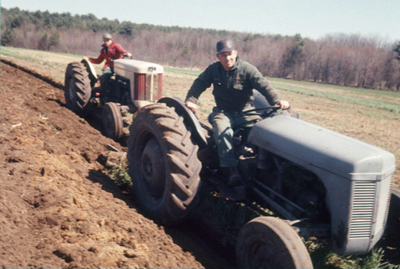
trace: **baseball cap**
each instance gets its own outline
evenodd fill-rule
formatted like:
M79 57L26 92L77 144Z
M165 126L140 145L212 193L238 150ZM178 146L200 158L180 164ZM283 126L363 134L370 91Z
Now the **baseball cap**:
M112 35L108 33L107 33L103 35L103 39L112 39Z
M236 46L234 41L230 39L223 39L219 41L218 41L216 45L217 54L220 54L224 52L236 50Z

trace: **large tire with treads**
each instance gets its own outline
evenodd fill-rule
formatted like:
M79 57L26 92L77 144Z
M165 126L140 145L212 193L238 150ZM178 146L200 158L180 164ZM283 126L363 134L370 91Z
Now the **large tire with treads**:
M400 189L392 189L391 192L391 198L389 214L392 213L393 213L394 216L395 214L395 218L400 218Z
M90 80L89 75L84 64L79 62L74 62L67 65L65 76L65 85L64 91L66 104L67 108L68 108L78 114L82 113L90 100L91 96L91 84Z
M313 268L312 262L308 252L304 244L301 239L291 226L282 220L274 217L257 217L246 224L241 230L238 237L236 250L236 254L239 265L239 268L269 268L273 269L278 268L293 269L304 268Z
M398 189L392 189L391 192L391 197L389 210L388 215L387 223L385 231L385 240L388 242L387 245L397 245L400 240L400 190Z
M130 130L130 135L128 141L129 174L132 179L132 190L141 207L149 216L165 225L171 226L183 222L193 210L197 201L196 196L199 188L201 164L197 157L198 147L192 140L190 128L186 127L182 117L177 114L173 108L168 107L164 104L157 103L143 107L135 114Z

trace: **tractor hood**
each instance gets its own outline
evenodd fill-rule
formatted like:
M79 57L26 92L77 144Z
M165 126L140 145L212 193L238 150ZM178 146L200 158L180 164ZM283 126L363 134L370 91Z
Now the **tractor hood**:
M153 63L146 62L128 59L121 59L119 60L115 60L114 63L114 69L117 74L126 77L127 73L129 78L130 77L132 73L155 73L162 74L163 72L163 67L160 65Z
M393 172L395 168L395 158L393 154L382 149L316 125L285 115L276 115L276 116L262 120L253 127L249 137L249 142L263 149L267 150L293 162L304 167L312 170L316 169L335 174L344 178L352 180L375 180L380 181Z

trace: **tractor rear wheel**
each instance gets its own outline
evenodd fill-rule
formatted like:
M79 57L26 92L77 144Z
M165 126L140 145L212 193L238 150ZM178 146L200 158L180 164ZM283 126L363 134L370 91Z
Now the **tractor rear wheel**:
M186 127L181 116L177 114L173 108L168 107L164 104L157 103L143 107L135 114L130 130L130 136L128 140L128 150L129 172L132 179L132 189L134 194L143 210L152 218L159 221L165 225L175 225L185 220L197 203L196 195L199 189L201 164L197 157L198 147L192 140L190 129Z
M400 214L400 189L392 189L391 192L390 209L390 211L398 212L398 214L399 216Z
M78 114L83 112L91 97L91 91L90 80L89 75L84 64L78 62L74 62L67 65L65 76L65 86L64 91L66 104L67 108L73 111Z
M240 231L237 243L236 254L240 268L313 268L312 262L308 252L300 237L287 223L280 219L273 217L257 217L246 224Z
M400 226L400 190L398 189L392 189L391 192L390 206L389 209L387 223L385 230L385 234L386 234L385 238L386 244L392 246L392 245L397 246L399 241L400 241L400 232L399 234ZM391 255L390 253L386 254L390 257ZM393 254L397 253L393 250Z
M110 102L104 105L102 115L104 131L107 137L111 138L116 141L119 141L123 136L123 122L119 104L118 104Z

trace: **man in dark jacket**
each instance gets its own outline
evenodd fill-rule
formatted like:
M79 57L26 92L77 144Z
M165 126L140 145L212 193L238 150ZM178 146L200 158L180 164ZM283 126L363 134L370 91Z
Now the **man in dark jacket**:
M217 52L216 56L219 60L206 68L193 83L186 97L185 102L186 106L194 112L196 111L198 99L202 92L203 92L213 84L213 94L215 99L216 105L211 116L211 122L213 126L214 138L218 147L218 153L221 167L225 170L229 178L229 185L236 186L242 180L237 168L237 160L233 147L233 129L241 127L250 127L261 118L259 116L249 115L244 115L242 111L253 108L253 89L255 89L263 95L271 105L277 105L284 109L289 109L289 102L281 100L277 93L259 71L256 67L244 61L239 58L235 44L233 40L228 39L219 41L216 46Z
M103 43L102 48L98 57L99 58L87 58L90 62L95 64L99 64L106 60L106 62L102 69L101 84L104 88L106 92L108 97L111 91L110 79L114 72L113 68L114 64L113 61L118 59L122 59L124 56L130 58L132 55L124 49L121 45L114 42L111 35L107 33L103 35Z

